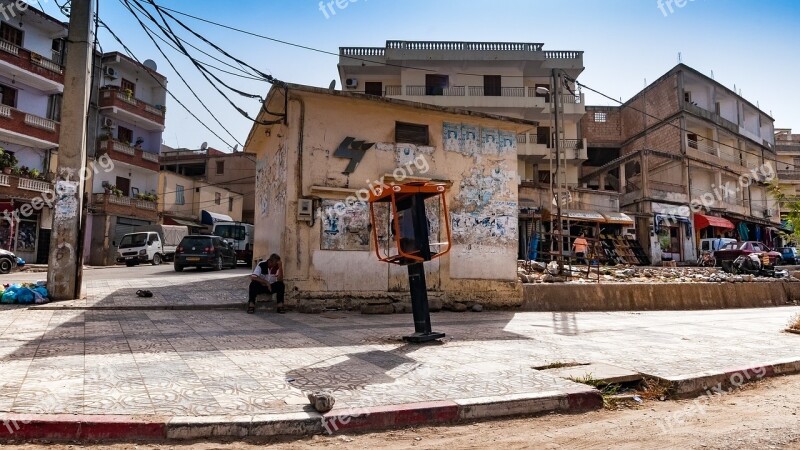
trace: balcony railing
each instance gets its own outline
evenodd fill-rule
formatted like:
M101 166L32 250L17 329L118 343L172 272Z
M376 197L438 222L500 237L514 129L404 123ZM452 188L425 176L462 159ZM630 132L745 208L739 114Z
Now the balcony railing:
M544 44L540 43L523 43L501 42L453 42L431 41L387 41L386 49L412 50L433 51L522 51L537 52L542 50Z
M5 174L0 174L0 186L10 186L9 181L9 175Z
M18 187L19 189L32 191L44 193L47 192L51 192L53 189L53 185L50 183L45 181L37 180L26 178L19 178Z
M119 88L114 86L101 89L100 108L116 107L162 125L164 124L164 109L151 105L128 94L119 90Z
M28 125L46 130L56 132L57 125L55 121L34 115L25 113L24 122Z
M11 107L10 107L6 105L0 105L0 117L11 118L12 114L11 111Z
M154 153L147 152L143 152L142 155L142 159L158 163L159 161L159 155Z
M49 119L32 114L26 113L17 109L4 105L0 106L0 128L7 130L12 130L18 135L25 136L37 141L45 141L53 144L57 147L59 139L59 123Z
M64 82L63 75L63 68L60 64L37 53L15 45L4 40L0 40L0 59L6 62L14 65L26 71L43 77L61 84Z
M133 147L118 141L112 141L112 150L118 152L133 156L136 154L135 150Z
M716 148L709 146L698 141L693 140L689 139L688 142L688 146L691 148L716 156L719 154Z
M340 56L347 56L385 56L385 48L379 47L340 47Z
M388 96L401 96L402 94L402 86L394 85L390 85L385 87L385 95Z
M777 170L777 176L779 180L800 180L800 170Z
M517 137L517 143L520 144L526 144L527 142L527 135L525 134L518 134Z
M111 139L104 138L98 141L98 154L108 154L113 160L133 165L154 171L159 171L159 155L147 152L141 149L133 147L126 143Z
M93 194L93 204L104 209L109 209L107 205L114 205L117 210L124 209L126 213L136 216L142 214L137 214L137 210L141 210L145 216L151 216L157 212L157 203L123 196L118 196L111 194Z

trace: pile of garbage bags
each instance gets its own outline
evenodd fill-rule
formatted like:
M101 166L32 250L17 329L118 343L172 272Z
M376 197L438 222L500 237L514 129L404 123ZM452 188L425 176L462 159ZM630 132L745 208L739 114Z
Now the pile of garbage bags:
M0 303L5 304L41 304L49 302L49 294L46 287L46 282L40 281L36 283L30 283L6 285L0 290Z

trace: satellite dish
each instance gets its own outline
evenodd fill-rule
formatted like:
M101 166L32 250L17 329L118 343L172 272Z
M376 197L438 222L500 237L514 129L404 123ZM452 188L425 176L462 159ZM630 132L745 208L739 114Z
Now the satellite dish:
M203 142L201 145L201 150L207 150L208 146L208 143L207 142Z
M233 146L233 151L234 153L238 152L239 145L237 144L235 144L234 148Z
M143 62L144 66L153 71L157 72L158 68L157 63L151 59L148 59Z
M329 88L327 88L331 91L334 91L336 88L336 79L333 79L329 85Z

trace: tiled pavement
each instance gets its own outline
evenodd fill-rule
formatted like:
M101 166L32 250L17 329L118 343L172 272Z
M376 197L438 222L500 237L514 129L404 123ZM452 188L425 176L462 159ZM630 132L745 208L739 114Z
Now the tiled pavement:
M688 312L590 313L569 314L494 312L433 314L434 329L448 334L440 345L410 346L399 339L413 328L411 315L365 316L355 313L295 314L277 315L263 311L251 316L241 311L89 310L32 310L4 306L0 310L0 412L184 416L249 415L301 411L307 403L302 391L322 389L335 391L337 409L454 399L496 397L508 394L555 393L574 392L584 387L532 369L555 362L604 362L656 376L675 378L693 374L726 372L731 369L800 360L800 336L780 332L798 308ZM195 284L163 289L184 289L188 302L202 291ZM203 297L226 298L218 286ZM113 293L122 301L134 303L129 294ZM107 301L108 293L96 294L96 302ZM139 282L127 289L143 288Z

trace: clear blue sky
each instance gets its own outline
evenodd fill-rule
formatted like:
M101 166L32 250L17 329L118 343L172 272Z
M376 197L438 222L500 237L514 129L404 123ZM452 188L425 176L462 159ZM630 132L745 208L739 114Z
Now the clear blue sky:
M793 127L800 133L800 90L795 85L800 68L800 2L789 0L683 0L685 5L659 8L657 0L393 0L351 0L345 8L327 18L319 9L319 0L157 0L165 6L279 39L334 52L341 46L383 46L386 40L446 40L543 42L548 50L583 50L586 69L579 79L586 85L624 101L674 66L681 52L684 63L710 76L712 70L716 80L729 87L741 89L744 97L775 117L777 127ZM231 53L279 79L290 82L327 87L331 79L338 79L337 58L235 33L186 18L186 23ZM168 76L170 89L220 135L233 142L195 100L118 0L101 0L100 17L123 38L139 59L151 58L159 64L159 71ZM214 92L187 60L169 49L167 54L229 130L243 143L252 124L230 107L224 99ZM173 101L169 100L165 145L197 148L204 140L216 148L227 149L226 145L205 130ZM223 76L243 90L266 95L269 85ZM259 108L258 102L229 94L254 117ZM122 50L106 33L100 33L104 51ZM39 0L47 12L62 18L53 0ZM588 104L611 105L610 101L587 92Z

